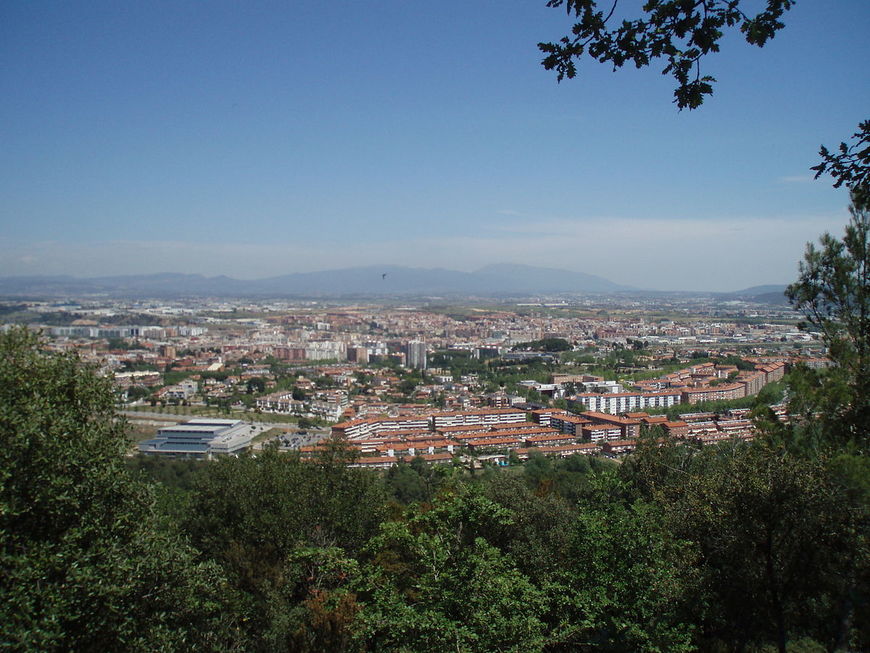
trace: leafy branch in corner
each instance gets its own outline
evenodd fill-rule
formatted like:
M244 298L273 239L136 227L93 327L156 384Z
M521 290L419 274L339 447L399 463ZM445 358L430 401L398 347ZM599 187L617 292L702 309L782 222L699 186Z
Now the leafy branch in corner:
M649 66L654 59L665 59L667 63L661 74L671 76L679 83L674 92L675 102L679 109L699 107L707 95L712 95L715 78L701 74L700 60L707 54L719 51L724 28L738 28L748 43L762 48L784 25L780 17L794 5L794 0L767 0L766 8L753 16L741 10L741 0L649 0L641 7L644 14L641 18L624 20L612 29L608 25L616 12L619 0L614 0L606 12L599 10L598 0L549 0L547 6L552 8L565 7L568 14L577 18L571 34L562 38L556 43L539 43L538 47L546 56L541 62L547 70L556 70L558 81L577 75L576 61L585 55L602 63L611 62L615 70L630 62L637 68Z
M849 145L842 141L834 154L822 145L819 153L823 161L818 165L810 168L816 172L815 179L828 172L835 180L834 187L839 188L844 184L854 192L867 196L870 192L870 119L860 123L857 132L852 136L855 142Z

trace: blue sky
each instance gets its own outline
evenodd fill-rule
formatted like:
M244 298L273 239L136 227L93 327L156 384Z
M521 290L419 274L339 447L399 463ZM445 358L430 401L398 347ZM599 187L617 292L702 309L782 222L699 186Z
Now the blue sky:
M793 280L805 243L826 230L839 234L847 219L847 195L810 175L820 144L834 145L851 135L870 110L870 4L866 0L800 1L786 17L787 27L761 51L731 36L703 70L718 79L714 96L699 110L678 112L671 102L673 85L656 67L640 71L583 63L578 78L557 85L554 74L543 70L536 44L566 34L572 23L562 10L547 9L544 1L393 1L332 3L300 2L4 2L0 12L0 275L51 274L96 275L176 271L253 278L294 272L383 263L471 270L493 262L526 263L596 273L621 283L652 288L725 290Z

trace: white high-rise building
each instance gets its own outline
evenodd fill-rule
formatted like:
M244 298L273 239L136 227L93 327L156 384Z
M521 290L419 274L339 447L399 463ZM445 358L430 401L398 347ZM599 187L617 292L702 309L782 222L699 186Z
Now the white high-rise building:
M408 367L416 369L426 369L427 365L426 343L421 341L409 341L406 347L406 362Z

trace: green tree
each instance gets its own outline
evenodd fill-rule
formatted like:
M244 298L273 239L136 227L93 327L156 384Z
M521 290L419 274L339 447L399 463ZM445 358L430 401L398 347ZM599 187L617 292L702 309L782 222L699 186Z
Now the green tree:
M692 542L699 554L700 589L698 599L685 617L688 622L698 624L706 641L718 640L737 650L751 644L774 642L783 653L789 641L808 635L831 646L844 638L853 612L850 595L854 597L856 569L866 569L866 540L861 534L866 527L866 503L852 499L824 459L795 455L762 437L760 443L723 445L695 450L674 446L644 448L630 468L620 469L645 500L660 505L668 531L677 539Z
M146 398L150 396L151 392L148 388L138 385L134 385L129 388L127 392L128 400L133 401Z
M247 381L246 386L246 390L248 394L259 393L265 392L266 386L264 379L260 377L253 377Z
M529 350L551 352L558 352L571 351L572 347L571 343L564 339L560 338L547 338L540 340L520 343L511 348L515 351Z
M404 379L399 385L398 389L401 393L407 396L413 394L418 384L417 380L413 378Z
M385 475L384 480L391 492L399 502L406 504L414 502L429 501L433 498L435 490L439 482L438 472L435 466L427 464L423 458L415 456L410 463L401 461L395 466L390 468Z
M506 539L495 543L511 556L520 571L540 585L552 579L563 566L568 555L571 536L571 526L577 513L567 501L555 492L533 490L521 477L498 472L482 488L485 496L512 513L513 526L506 534ZM535 490L544 490L550 486L540 486Z
M354 556L376 532L383 514L384 495L380 481L371 471L348 468L348 451L338 443L329 443L316 459L309 461L269 448L256 457L227 458L211 463L199 476L188 505L185 526L194 543L208 557L221 563L231 584L240 591L244 627L253 650L318 650L316 642L348 641L350 624L357 608L345 585L355 572ZM331 636L325 630L336 629Z
M798 396L808 410L822 408L830 431L867 446L870 423L870 238L870 196L861 190L852 193L851 219L841 240L826 233L821 238L819 248L809 243L801 266L799 279L787 288L788 298L795 308L804 314L807 321L802 327L820 331L828 352L837 367L821 373L804 370L804 392Z
M366 568L361 585L361 599L365 605L360 615L361 637L367 647L376 650L417 651L540 651L544 641L544 625L540 618L544 605L544 596L491 541L505 537L512 525L510 511L485 498L478 490L467 487L441 495L428 509L412 505L399 521L386 522L368 547L374 561Z
M592 480L592 491L580 504L577 517L572 525L569 553L565 559L562 573L553 583L549 595L556 616L552 651L686 651L695 650L694 637L696 625L685 616L696 595L697 577L697 549L689 540L674 536L659 506L643 499L632 499L629 487L611 470L595 475Z
M115 416L111 380L98 376L74 356L43 353L41 340L21 328L0 335L0 595L0 640L12 649L26 651L95 651L214 650L233 645L229 619L222 612L228 591L215 565L195 563L190 548L176 535L166 531L154 512L152 488L135 480L126 470L123 457L128 448L125 423Z

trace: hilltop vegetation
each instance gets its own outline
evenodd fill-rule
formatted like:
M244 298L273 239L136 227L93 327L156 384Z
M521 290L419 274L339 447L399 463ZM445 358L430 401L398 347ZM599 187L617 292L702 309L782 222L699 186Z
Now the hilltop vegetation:
M427 466L419 459L382 473L347 467L350 453L337 442L312 462L276 451L202 464L145 461L125 466L123 425L114 417L110 386L71 357L43 353L37 339L21 330L1 335L4 449L2 463L3 638L16 650L567 651L757 650L778 645L857 650L870 647L870 612L867 514L870 470L861 439L820 438L801 445L800 425L772 426L756 443L699 448L672 443L644 445L622 465L583 456L554 461L540 456L506 469Z

